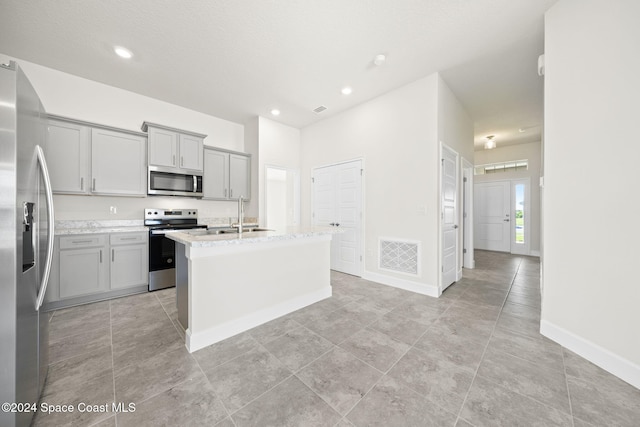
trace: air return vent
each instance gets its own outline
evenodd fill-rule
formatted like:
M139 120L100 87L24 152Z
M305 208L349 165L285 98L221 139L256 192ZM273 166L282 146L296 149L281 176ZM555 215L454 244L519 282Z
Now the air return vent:
M418 260L420 256L420 242L416 241L401 240L384 238L380 238L379 243L379 269L419 276L418 264Z
M327 107L320 105L322 106L319 106L312 110L316 113L320 113L326 110L327 108Z

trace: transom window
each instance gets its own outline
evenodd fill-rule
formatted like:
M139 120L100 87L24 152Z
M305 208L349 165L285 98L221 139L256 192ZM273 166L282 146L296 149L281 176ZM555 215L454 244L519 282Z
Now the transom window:
M528 159L523 160L507 161L508 162L495 163L480 165L476 165L474 168L474 175L480 175L498 173L505 172L524 171L528 170Z

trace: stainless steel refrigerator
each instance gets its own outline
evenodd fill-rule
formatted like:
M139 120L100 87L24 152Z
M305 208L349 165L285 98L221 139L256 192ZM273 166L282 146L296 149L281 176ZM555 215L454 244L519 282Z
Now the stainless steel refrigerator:
M37 405L46 378L48 363L48 314L40 311L50 271L53 248L54 222L51 188L43 151L46 138L46 119L44 110L37 94L23 72L15 63L0 65L0 403L32 404ZM0 426L29 426L35 414L30 411L12 411L3 406L0 416Z

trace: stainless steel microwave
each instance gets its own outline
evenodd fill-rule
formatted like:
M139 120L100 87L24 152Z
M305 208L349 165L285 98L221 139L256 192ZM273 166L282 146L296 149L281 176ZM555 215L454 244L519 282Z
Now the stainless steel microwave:
M155 195L181 196L192 197L203 197L203 176L200 174L188 174L178 173L174 171L168 171L155 166L149 166L148 175L148 195Z

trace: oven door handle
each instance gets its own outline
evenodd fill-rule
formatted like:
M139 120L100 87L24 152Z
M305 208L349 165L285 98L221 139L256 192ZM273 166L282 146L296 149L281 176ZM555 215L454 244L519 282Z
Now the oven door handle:
M197 191L197 176L195 175L193 175L193 192L196 193Z
M150 233L152 235L164 235L170 233L179 232L184 230L180 230L172 229L170 230L151 230Z

